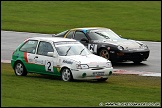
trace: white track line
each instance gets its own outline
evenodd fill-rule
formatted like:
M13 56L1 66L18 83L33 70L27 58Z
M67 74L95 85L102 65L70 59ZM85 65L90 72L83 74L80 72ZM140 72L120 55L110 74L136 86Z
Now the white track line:
M114 68L113 74L134 74L142 76L154 76L161 77L161 73L149 72L141 71L129 70L115 69Z

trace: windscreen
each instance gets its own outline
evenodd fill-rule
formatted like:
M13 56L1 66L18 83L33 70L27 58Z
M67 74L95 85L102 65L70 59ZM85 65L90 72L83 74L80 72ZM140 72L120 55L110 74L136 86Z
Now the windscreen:
M103 40L107 39L116 40L123 39L111 30L109 29L100 29L102 30L99 29L97 30L92 30L89 32L88 33L88 34L92 41L93 40Z
M87 55L92 53L83 45L79 42L56 42L58 43L54 43L57 51L60 56L64 56L79 55Z

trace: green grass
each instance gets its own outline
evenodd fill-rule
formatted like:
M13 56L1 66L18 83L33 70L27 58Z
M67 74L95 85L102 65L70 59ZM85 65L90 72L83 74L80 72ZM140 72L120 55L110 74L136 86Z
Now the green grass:
M78 27L84 27L97 26L106 27L111 29L118 34L125 38L140 40L157 41L161 41L161 1L38 1L1 1L1 30L21 31L30 32L46 33L49 34L58 33L64 30L73 28Z
M10 64L2 63L1 64L1 107L17 107L21 106L26 107L51 107L49 106L56 107L64 106L73 107L92 107L90 106L98 107L100 102L106 103L107 102L135 102L139 103L144 102L151 102L155 103L157 102L161 104L161 77L151 77L132 75L120 75L114 74L105 82L87 81L83 81L65 82L57 77L49 76L34 74L29 74L24 77L19 76L15 76Z

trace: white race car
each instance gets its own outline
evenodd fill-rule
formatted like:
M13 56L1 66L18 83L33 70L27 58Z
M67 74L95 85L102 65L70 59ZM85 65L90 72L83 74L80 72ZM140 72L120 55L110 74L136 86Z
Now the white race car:
M11 61L12 68L14 69L16 75L21 76L26 76L28 72L29 73L33 73L44 74L52 75L61 76L62 80L66 81L70 81L74 79L82 79L80 80L87 79L95 79L100 81L104 81L108 79L108 76L112 75L113 69L112 65L110 61L102 57L92 54L84 45L77 41L73 39L60 38L54 37L32 37L34 38L29 38L27 39L19 45L13 53Z

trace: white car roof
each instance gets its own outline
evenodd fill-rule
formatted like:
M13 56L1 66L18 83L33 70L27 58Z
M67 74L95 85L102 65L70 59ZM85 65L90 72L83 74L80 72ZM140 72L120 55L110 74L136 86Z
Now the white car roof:
M72 41L73 42L77 40L67 38L57 37L33 37L31 38L27 38L29 39L40 40L44 41L42 40L47 41L59 42L68 41Z

